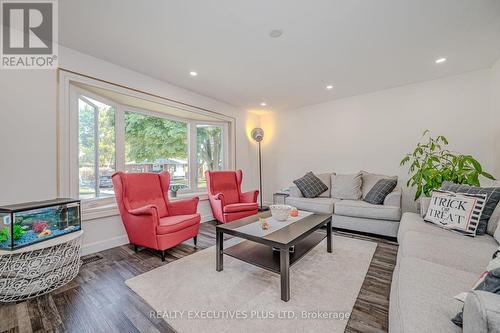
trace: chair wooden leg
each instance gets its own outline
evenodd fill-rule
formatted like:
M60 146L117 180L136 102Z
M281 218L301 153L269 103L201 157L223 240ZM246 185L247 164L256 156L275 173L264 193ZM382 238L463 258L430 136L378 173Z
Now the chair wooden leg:
M160 253L162 262L166 261L165 260L165 250L161 250Z
M195 236L193 237L194 245L196 248L197 246L197 236Z

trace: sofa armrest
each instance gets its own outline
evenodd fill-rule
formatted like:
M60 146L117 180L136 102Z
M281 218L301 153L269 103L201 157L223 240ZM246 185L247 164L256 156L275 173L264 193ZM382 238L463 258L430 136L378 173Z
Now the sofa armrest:
M289 193L290 197L303 197L302 193L296 185L293 185L289 187Z
M465 302L463 316L463 333L477 333L500 332L500 295L489 292L476 290L469 292Z
M401 202L402 200L402 191L401 187L397 186L396 186L394 190L385 197L383 205L388 206L392 206L401 208L402 204Z

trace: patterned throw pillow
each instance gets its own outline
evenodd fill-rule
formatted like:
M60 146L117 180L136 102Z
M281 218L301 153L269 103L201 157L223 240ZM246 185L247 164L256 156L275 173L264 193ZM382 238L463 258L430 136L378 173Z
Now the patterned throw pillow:
M304 197L309 198L314 198L318 196L322 193L328 190L328 186L322 182L319 178L315 176L312 172L307 172L302 178L292 181L299 189L302 193Z
M426 214L424 220L435 224L443 228L453 230L466 235L475 236L479 224L479 220L485 204L486 198L486 194L462 194L437 190L432 193L431 200Z
M441 190L455 192L455 193L476 194L487 194L486 204L480 218L479 225L477 229L477 235L481 235L485 234L487 229L488 223L496 207L500 200L500 187L489 187L487 188L456 184L446 181L442 185Z
M380 179L371 189L363 200L366 202L373 204L378 205L382 204L387 195L393 191L397 184L397 180L393 179Z

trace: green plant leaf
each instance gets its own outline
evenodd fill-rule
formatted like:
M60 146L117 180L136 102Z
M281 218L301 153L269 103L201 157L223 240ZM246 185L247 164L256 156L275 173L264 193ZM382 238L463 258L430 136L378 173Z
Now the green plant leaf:
M467 156L468 161L472 164L475 170L480 173L481 171L482 173L482 168L479 162L473 158L471 157L473 156Z
M482 176L489 179L495 179L492 175L484 171L480 163L470 155L464 155L442 148L449 144L448 139L443 136L432 137L429 130L423 131L424 143L418 142L413 152L405 155L399 165L403 165L410 162L408 174L411 175L406 183L408 187L416 187L416 199L423 194L429 196L433 190L439 188L444 181L449 181L460 184L479 185L479 177Z
M418 189L415 195L415 199L414 197L415 200L419 199L419 197L420 197L422 193L422 189Z
M482 171L480 174L484 177L489 179L492 180L496 180L495 177L490 174L486 172Z

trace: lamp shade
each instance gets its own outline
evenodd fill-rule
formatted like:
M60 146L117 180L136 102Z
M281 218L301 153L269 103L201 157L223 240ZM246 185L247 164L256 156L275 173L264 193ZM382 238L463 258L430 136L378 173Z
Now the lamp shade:
M264 136L264 132L262 128L254 128L251 132L251 137L257 142L261 142L263 140Z

